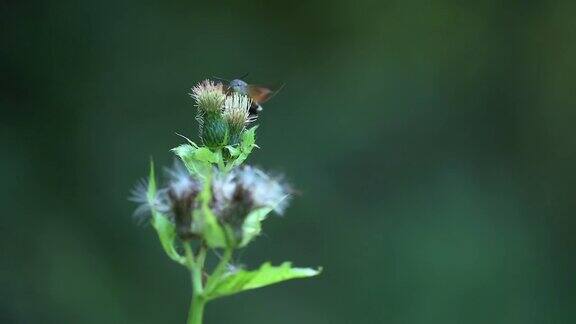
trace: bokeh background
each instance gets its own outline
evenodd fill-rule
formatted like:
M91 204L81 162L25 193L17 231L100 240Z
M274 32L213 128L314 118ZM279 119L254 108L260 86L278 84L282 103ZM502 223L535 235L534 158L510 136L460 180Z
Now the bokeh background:
M229 78L249 72L248 82L287 84L267 106L259 121L258 142L261 147L249 162L286 175L301 192L285 216L267 221L264 235L244 252L239 262L253 267L265 260L292 261L301 266L324 266L325 272L319 278L290 282L216 301L208 305L206 323L407 323L576 323L575 248L576 168L576 30L574 1L382 1L153 1L117 0L0 1L0 176L1 221L0 323L184 323L190 296L188 274L164 255L151 228L138 226L131 217L134 206L126 199L133 184L146 174L150 155L162 166L173 161L169 149L182 142L175 131L194 137L197 132L189 89L198 80L214 75Z

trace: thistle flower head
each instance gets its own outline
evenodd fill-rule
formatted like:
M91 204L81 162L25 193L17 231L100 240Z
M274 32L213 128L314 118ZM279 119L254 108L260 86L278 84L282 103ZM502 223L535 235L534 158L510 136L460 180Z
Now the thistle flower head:
M255 120L255 117L250 117L249 111L252 101L248 96L237 93L233 93L227 97L224 103L224 107L223 116L228 126L230 135L230 144L236 144L239 140L241 134L247 124Z
M200 115L207 114L220 114L226 97L222 83L218 82L214 82L208 79L199 83L192 88L192 93L190 94L195 100L198 108L198 112Z
M243 128L246 123L251 121L249 115L249 109L253 101L248 96L241 94L237 93L233 93L226 98L224 102L224 110L223 114L225 119L231 124L238 125Z
M213 183L214 206L215 212L224 218L237 215L228 215L230 211L238 209L238 206L242 206L241 210L247 210L241 217L246 216L247 212L263 207L271 207L277 214L281 215L287 207L289 199L289 187L285 184L278 180L273 178L261 170L257 168L249 166L238 168L227 174L219 174L214 178Z
M195 193L197 194L201 187L201 185L198 180L192 177L184 166L180 162L175 162L173 167L170 169L166 169L166 172L170 178L168 187L169 195L173 197L173 199L178 200L187 199L188 196Z
M167 186L160 189L151 197L148 187L149 183L145 180L140 181L131 192L130 200L139 204L134 213L134 214L141 222L149 220L152 212L156 212L172 221L176 226L177 233L181 239L188 240L194 236L192 225L192 217L193 211L197 206L196 198L201 190L202 186L201 182L197 179L191 176L182 164L175 162L174 167L165 171L169 177L169 181Z
M192 228L192 215L197 204L196 199L202 187L200 181L191 176L185 168L181 164L175 163L174 168L167 171L171 178L168 186L161 191L163 199L167 208L164 208L169 211L169 215L173 220L176 226L177 233L181 239L186 240L192 238L194 235Z
M222 83L216 82L209 80L204 80L193 87L191 95L195 100L198 109L196 119L199 124L200 137L205 145L212 148L226 146L229 136L228 126L224 120L222 115L226 96Z
M282 215L288 205L291 190L288 185L280 180L280 178L275 178L267 174L263 171L257 168L249 166L245 166L234 172L238 185L251 194L254 206L254 208L267 207L271 207L277 214Z
M243 226L248 217L252 212L264 207L272 208L277 214L282 214L288 204L289 194L289 189L287 185L273 178L255 167L246 166L232 170L229 174L216 174L213 180L212 185L213 198L212 207L215 214L219 217L220 221L230 226L234 231L236 238L240 241L253 237L254 233L248 233Z

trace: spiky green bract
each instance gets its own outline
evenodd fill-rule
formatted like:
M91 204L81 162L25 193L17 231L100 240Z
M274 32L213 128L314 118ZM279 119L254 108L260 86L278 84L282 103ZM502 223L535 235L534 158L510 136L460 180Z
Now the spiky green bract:
M203 119L200 136L204 145L210 148L215 149L221 148L227 145L229 141L229 127L228 125L221 115L212 115L206 114Z

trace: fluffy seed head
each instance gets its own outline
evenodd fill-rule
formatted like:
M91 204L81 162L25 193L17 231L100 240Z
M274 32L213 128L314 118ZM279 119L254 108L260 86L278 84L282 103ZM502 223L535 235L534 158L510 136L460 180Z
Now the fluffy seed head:
M143 179L144 180L139 181L136 186L132 189L130 197L127 199L138 204L138 206L133 214L140 224L146 222L150 219L152 210L156 208L160 205L160 201L158 196L151 198L148 194L148 181Z
M282 215L289 203L290 191L291 191L288 185L282 182L279 178L275 178L267 174L263 171L257 168L249 166L245 166L236 172L237 182L245 191L250 192L255 208L266 207L272 207L277 214Z
M263 207L271 207L278 214L282 214L288 205L290 194L290 188L285 184L278 180L273 178L261 170L257 168L249 166L246 166L236 169L225 175L218 175L214 178L213 183L214 208L216 213L225 217L230 215L225 215L231 210L236 210L241 205L240 209L249 211ZM242 217L246 216L247 212L238 216Z
M186 169L180 164L175 164L174 168L168 171L171 178L168 187L162 190L164 200L168 206L169 213L176 225L177 232L180 238L185 240L195 237L192 228L192 213L196 206L196 199L202 187L201 183L190 175Z

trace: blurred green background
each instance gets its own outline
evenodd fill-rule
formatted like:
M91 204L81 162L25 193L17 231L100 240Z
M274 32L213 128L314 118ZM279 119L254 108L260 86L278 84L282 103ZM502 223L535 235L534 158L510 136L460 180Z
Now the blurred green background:
M131 217L134 206L126 199L133 184L146 174L150 155L162 166L172 163L169 149L182 142L175 130L195 138L197 131L189 88L199 80L213 75L230 78L250 72L247 82L287 84L269 104L259 120L258 149L249 162L284 174L301 192L284 218L273 218L265 224L265 234L246 250L239 262L254 266L265 260L290 260L301 266L324 266L325 272L318 278L290 282L220 300L208 305L206 323L576 323L575 238L576 176L576 30L574 1L283 1L149 1L119 0L5 1L0 1L0 172L1 222L0 323L184 323L190 296L188 273L165 256L151 227L139 227Z

